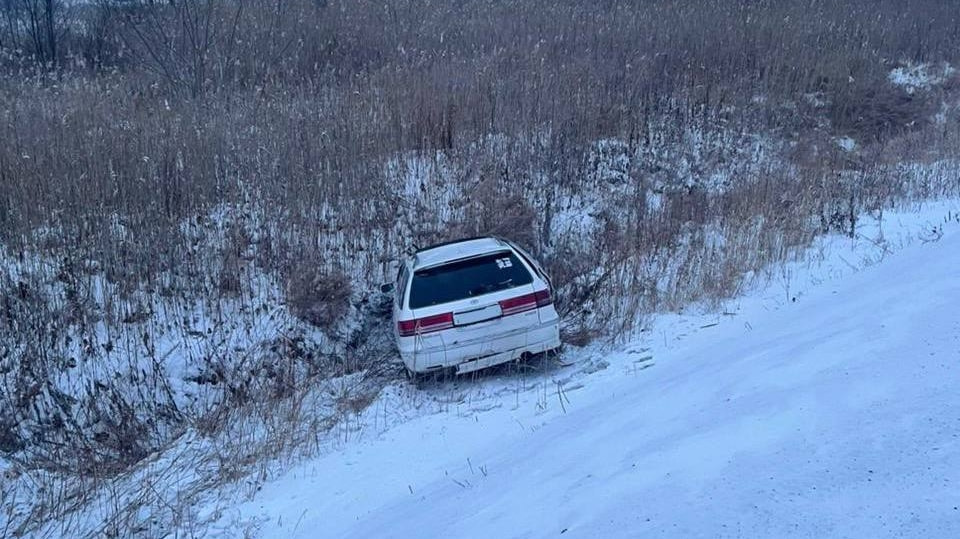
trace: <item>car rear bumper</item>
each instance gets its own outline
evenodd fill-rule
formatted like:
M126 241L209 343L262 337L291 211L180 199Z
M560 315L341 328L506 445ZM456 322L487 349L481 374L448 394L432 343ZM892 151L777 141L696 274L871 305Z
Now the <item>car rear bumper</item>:
M456 368L456 373L466 373L518 359L525 354L535 354L555 349L560 346L559 327L559 320L554 320L544 324L476 341L447 346L426 347L420 346L413 339L405 346L401 345L400 353L404 363L409 370L420 373L446 368Z

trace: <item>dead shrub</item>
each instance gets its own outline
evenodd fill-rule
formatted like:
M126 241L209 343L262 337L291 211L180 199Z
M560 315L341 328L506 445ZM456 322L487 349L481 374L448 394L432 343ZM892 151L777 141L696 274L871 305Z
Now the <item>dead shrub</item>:
M296 265L286 278L286 301L293 314L302 320L322 329L330 330L342 319L347 312L352 291L351 279L343 271L326 269L317 265L304 262Z
M14 453L24 448L25 444L19 435L15 431L16 426L12 417L5 417L0 420L0 453Z
M523 193L518 191L516 186L500 177L488 163L483 168L481 180L467 188L460 203L463 208L463 218L449 224L437 236L437 241L446 241L480 235L504 237L534 250L537 245L537 232L541 217Z
M480 231L486 234L504 237L526 246L533 246L537 244L536 236L538 217L532 205L520 195L512 193L488 201L482 208Z
M241 261L235 249L227 248L221 253L222 261L217 280L217 289L222 293L229 296L237 296L241 291Z
M831 104L829 115L834 127L838 132L849 135L859 140L879 141L890 135L919 129L928 123L935 111L935 103L923 92L910 93L883 80L875 81L871 80L860 83L853 83L848 87L840 91Z

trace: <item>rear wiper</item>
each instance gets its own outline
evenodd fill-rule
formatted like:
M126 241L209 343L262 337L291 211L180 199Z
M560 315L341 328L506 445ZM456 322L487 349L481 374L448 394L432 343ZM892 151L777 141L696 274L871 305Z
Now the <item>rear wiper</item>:
M471 290L467 293L471 296L480 295L496 291L502 290L509 287L513 280L512 278L497 283L485 284Z
M487 293L487 287L490 285L485 285L475 288L469 290L468 293L469 296L474 296L481 295Z

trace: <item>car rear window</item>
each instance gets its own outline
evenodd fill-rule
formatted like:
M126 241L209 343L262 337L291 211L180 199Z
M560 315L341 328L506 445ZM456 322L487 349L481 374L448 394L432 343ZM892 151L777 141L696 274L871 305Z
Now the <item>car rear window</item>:
M412 280L409 301L409 308L414 309L451 302L532 283L533 277L520 260L510 250L453 262L416 271Z

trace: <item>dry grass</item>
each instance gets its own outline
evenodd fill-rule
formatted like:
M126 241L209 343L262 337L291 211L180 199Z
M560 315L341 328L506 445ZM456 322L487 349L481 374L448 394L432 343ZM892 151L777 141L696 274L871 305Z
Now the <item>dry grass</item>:
M325 271L315 263L303 261L288 273L286 289L287 304L299 318L317 327L330 329L346 315L352 290L352 283L350 277L341 271Z
M946 2L710 2L679 0L653 3L559 1L544 5L521 2L424 3L418 0L301 2L233 2L189 0L122 8L110 1L58 14L54 46L43 35L10 34L17 12L0 2L0 256L20 273L0 272L0 403L13 419L0 420L0 449L33 474L44 469L44 493L28 518L62 517L121 472L130 472L191 428L215 446L213 469L229 480L256 473L260 462L317 445L317 434L368 406L377 384L338 387L318 414L306 386L344 374L382 381L393 376L391 360L376 332L384 320L373 312L370 289L391 276L389 262L419 243L488 232L514 238L540 258L552 273L569 343L629 334L648 313L679 310L693 302L716 304L740 291L744 275L790 260L819 233L856 233L857 216L907 200L960 192L960 181L937 167L960 149L959 75L928 91L910 94L887 83L887 72L900 62L957 62L957 11ZM157 341L170 333L187 335L176 352L200 367L186 378L199 403L181 410ZM319 338L272 314L282 304L321 332ZM109 524L119 536L134 525L131 501ZM90 375L96 365L117 362L124 375L112 380ZM390 172L394 162L432 164L420 171ZM839 150L835 137L854 136L857 152ZM262 281L278 282L283 298L264 296ZM201 27L211 34L199 42L181 39ZM26 521L8 516L0 536ZM410 188L407 179L420 174L429 180ZM241 351L237 334L257 343ZM84 380L78 388L57 385L63 380ZM236 333L222 330L233 319Z

